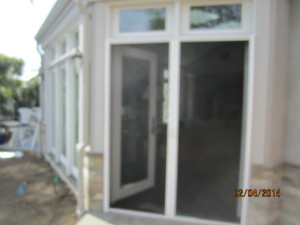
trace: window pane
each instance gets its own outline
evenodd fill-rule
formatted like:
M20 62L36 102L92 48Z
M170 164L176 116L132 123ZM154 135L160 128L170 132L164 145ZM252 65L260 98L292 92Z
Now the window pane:
M67 44L65 40L61 42L59 46L59 51L60 55L62 55L66 53L67 49Z
M53 71L50 75L51 83L52 94L51 97L51 109L52 107L50 114L51 112L51 122L50 120L51 126L51 148L54 149L55 149L56 143L55 134L56 136L56 126L55 128L56 120L55 116L56 112L56 98L57 92L56 92L52 90L56 90L55 85L55 78L56 76Z
M165 9L163 8L157 8L153 9L149 9L129 10L122 10L120 14L120 31L123 32L134 32L153 31L157 31L164 30L165 28Z
M213 43L182 43L181 62L180 102L179 144L178 169L177 214L187 216L233 222L238 222L238 199L233 197L233 190L238 187L239 183L242 125L244 81L244 58L246 42L217 42Z
M51 61L55 60L56 54L55 49L56 48L52 47L49 52L49 56L50 60Z
M73 47L76 48L79 46L79 33L77 30L73 35Z
M76 144L79 143L79 77L75 70L75 67L73 68L75 77L74 82L74 102L75 120L75 140L74 147L75 151L74 156L74 165L76 168L78 164L77 159L77 157Z
M122 62L123 66L123 95L122 104L123 102L122 111L122 138L121 142L123 143L122 149L121 184L122 186L142 180L147 178L148 168L147 169L148 151L147 143L149 143L148 131L149 129L148 119L149 115L149 98L144 91L149 89L149 85L150 65L148 61L142 59L123 56Z
M62 124L62 153L65 157L66 155L66 151L67 145L66 141L67 133L67 123L66 118L67 120L66 102L67 104L66 97L67 97L66 92L66 70L63 68L61 71L61 78L62 84L61 82L62 88Z
M207 6L203 6L191 7L190 16L190 28L193 29L233 29L241 27L241 4L236 4L234 5L227 5Z

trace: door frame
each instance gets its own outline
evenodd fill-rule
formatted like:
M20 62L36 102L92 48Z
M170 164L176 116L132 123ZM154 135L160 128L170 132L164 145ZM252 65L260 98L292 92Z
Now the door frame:
M112 106L114 109L112 113L114 120L113 128L115 132L112 137L112 160L115 162L114 167L111 171L112 186L111 201L115 201L131 195L154 186L155 164L156 134L152 132L153 126L153 119L155 119L156 113L156 89L157 79L156 75L157 61L157 57L154 53L132 47L123 46L118 49L118 52L112 53L113 61L117 64L111 72L116 76L112 85L114 85L114 98L112 101ZM149 61L149 79L149 107L148 130L148 157L147 178L139 181L135 183L126 185L122 187L120 182L121 176L121 129L122 85L123 78L122 75L122 64L121 60L123 55Z
M179 87L180 83L180 47L182 42L203 42L226 41L246 41L248 44L248 61L247 72L244 79L244 87L243 120L242 143L241 152L243 156L243 168L240 169L242 174L242 186L238 188L249 189L250 171L250 159L252 132L253 102L254 90L254 66L255 44L255 36L250 32L224 32L208 33L204 35L194 34L181 34L180 19L181 6L179 1L174 1L173 8L173 28L172 35L168 36L159 36L148 34L140 37L132 36L133 37L120 38L108 35L105 40L104 63L105 89L104 100L105 98L104 151L104 190L103 206L104 212L114 212L137 216L142 216L165 219L165 218L181 221L215 225L241 224L245 225L247 220L248 198L241 198L241 219L240 223L232 223L215 221L203 219L184 218L176 215L177 183L178 141L178 136L179 100L180 92ZM168 121L166 174L165 205L165 210L164 214L158 214L111 208L110 205L110 184L111 146L110 142L111 138L111 133L110 124L111 118L110 114L111 96L111 46L117 44L153 44L155 43L167 43L169 46L169 72L170 76L169 87L169 96L173 96L169 100L169 109L168 107L169 116ZM107 12L106 16L109 22L109 7L106 7Z

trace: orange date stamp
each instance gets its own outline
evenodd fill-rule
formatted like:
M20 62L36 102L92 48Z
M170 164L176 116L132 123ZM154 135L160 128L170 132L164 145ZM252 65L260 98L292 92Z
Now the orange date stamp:
M281 192L280 189L234 189L233 192L233 196L236 197L279 197L281 196Z

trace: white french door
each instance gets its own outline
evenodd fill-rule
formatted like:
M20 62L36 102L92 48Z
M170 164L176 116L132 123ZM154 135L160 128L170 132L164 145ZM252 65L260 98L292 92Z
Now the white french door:
M155 162L156 136L156 110L157 66L157 55L149 51L132 47L119 46L115 46L112 56L114 64L112 68L112 106L111 110L112 114L112 136L111 140L113 165L111 167L112 172L111 181L112 185L111 198L111 202L113 202L146 190L154 186L155 178Z

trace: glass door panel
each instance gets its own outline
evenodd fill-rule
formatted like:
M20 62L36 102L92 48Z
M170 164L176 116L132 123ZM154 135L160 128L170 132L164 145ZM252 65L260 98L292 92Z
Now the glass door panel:
M239 183L240 162L242 131L243 100L244 86L245 42L203 42L199 43L182 43L181 48L180 112L179 131L178 164L177 205L177 215L232 222L239 222L237 199L233 197L233 190L238 187Z
M112 119L111 124L112 130L111 147L112 145L111 190L111 206L119 208L164 213L165 170L166 139L167 121L164 117L167 106L167 97L164 93L168 79L168 48L167 44L142 44L140 45L112 46Z

